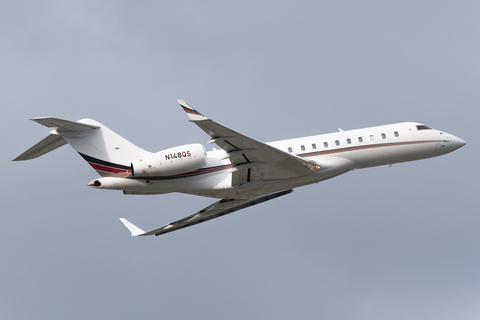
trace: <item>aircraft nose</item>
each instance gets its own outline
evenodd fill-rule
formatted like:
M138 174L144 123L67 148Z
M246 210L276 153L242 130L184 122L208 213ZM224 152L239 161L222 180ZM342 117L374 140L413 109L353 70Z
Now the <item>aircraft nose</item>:
M448 140L448 141L452 146L454 150L458 149L464 146L467 143L464 140L452 135L451 134Z
M453 142L456 144L457 148L463 147L466 143L465 141L457 137L455 137L452 139L452 143Z

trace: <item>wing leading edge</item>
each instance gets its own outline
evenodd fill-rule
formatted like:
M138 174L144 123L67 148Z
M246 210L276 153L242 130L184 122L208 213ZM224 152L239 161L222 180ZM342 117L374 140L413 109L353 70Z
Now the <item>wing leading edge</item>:
M193 122L209 135L211 139L208 143L215 143L227 153L224 158L229 158L231 162L233 170L232 179L232 185L235 186L254 181L261 181L285 179L296 178L312 174L320 169L319 165L302 159L239 133L213 121L204 116L192 107L182 100L177 100L188 116L190 121Z
M294 189L290 189L267 195L249 199L223 199L193 214L177 220L157 229L146 232L136 226L124 218L120 218L123 224L129 229L133 236L144 236L155 235L157 236L184 228L192 226L242 209L291 193Z

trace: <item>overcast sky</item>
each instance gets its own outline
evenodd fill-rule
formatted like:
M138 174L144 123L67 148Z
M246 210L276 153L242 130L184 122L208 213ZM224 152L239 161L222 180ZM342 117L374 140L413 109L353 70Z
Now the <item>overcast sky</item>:
M0 313L2 319L429 319L480 319L480 223L478 130L480 114L480 1L124 1L17 1L0 2L0 103L3 111L0 156L4 176L1 188L0 239ZM216 200L180 194L153 196L124 196L121 192L97 190L85 186L98 175L69 145L32 161L10 162L48 134L48 129L27 119L46 115L73 120L89 117L101 122L139 146L152 152L187 143L206 143L210 137L190 122L175 100L184 99L203 114L235 130L265 142L405 121L418 121L453 134L467 141L466 147L441 157L385 167L357 170L331 180L298 189L290 195L202 224L158 237L133 237L117 218L125 217L147 231L197 211Z

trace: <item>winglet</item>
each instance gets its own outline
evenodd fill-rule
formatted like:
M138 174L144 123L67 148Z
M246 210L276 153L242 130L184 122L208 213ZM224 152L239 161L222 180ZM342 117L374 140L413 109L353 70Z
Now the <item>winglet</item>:
M208 120L208 119L184 101L180 99L181 100L176 100L187 114L189 118L189 121L195 122L194 121Z
M129 230L132 234L132 236L140 236L146 233L145 231L139 228L124 218L120 218L120 220Z

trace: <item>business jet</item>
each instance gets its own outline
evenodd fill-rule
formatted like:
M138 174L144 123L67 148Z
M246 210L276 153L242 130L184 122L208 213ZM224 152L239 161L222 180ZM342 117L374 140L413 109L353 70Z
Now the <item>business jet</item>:
M143 150L112 131L104 125L91 119L83 119L76 122L48 117L30 119L51 129L47 137L17 157L14 161L33 159L56 149L68 143L80 154L101 177L90 182L88 186L97 189L122 190L125 195L155 195L176 192L221 199L206 208L159 228L146 232L124 218L119 218L134 236L160 235L191 226L291 193L294 188L320 182L356 169L413 161L447 154L465 145L465 141L451 134L434 129L424 124L411 122L393 124L332 133L266 143L253 139L226 127L206 117L182 100L177 100L190 120L211 137L207 143L214 143L222 149L209 151L201 144L188 144L153 153Z

